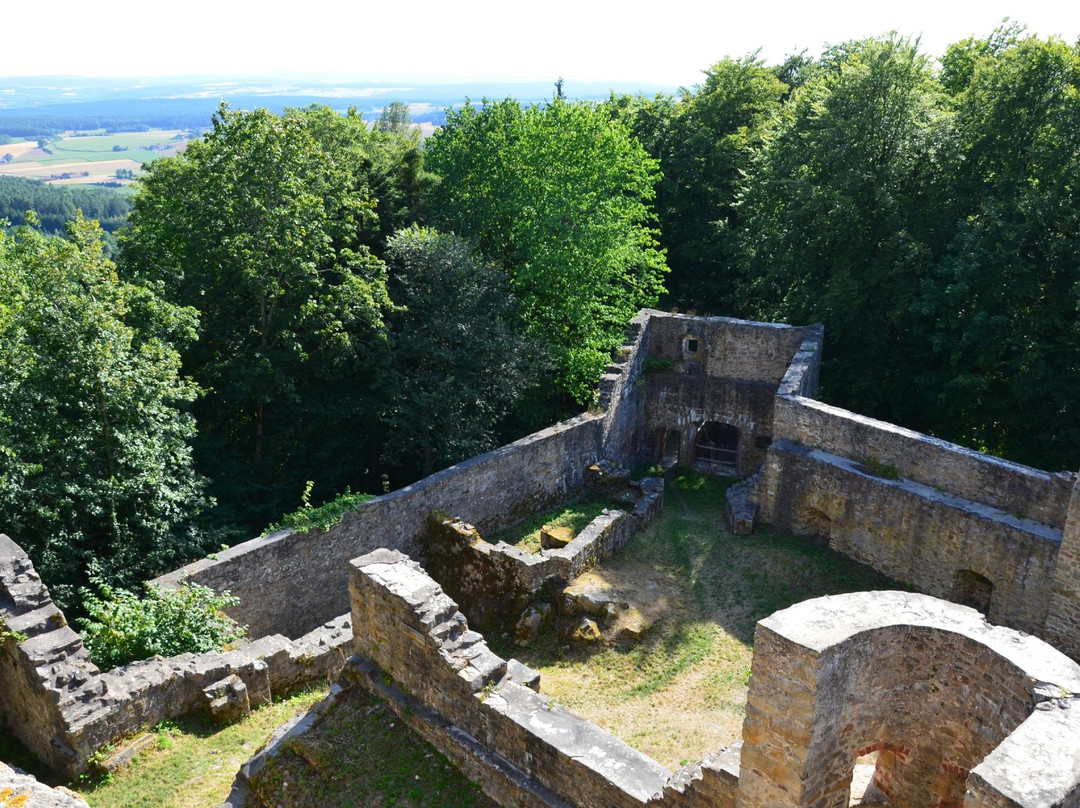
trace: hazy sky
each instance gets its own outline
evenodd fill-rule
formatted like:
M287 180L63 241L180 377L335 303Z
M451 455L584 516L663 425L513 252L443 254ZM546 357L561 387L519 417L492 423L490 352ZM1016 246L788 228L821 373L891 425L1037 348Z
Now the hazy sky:
M524 4L506 0L323 1L270 3L245 0L113 0L96 4L83 0L52 0L45 15L30 4L16 3L4 11L6 33L0 35L0 75L66 74L108 76L189 74L342 73L357 79L390 79L429 83L467 79L502 80L626 80L685 86L699 81L702 70L725 55L740 56L761 46L764 58L777 62L787 53L806 48L815 56L825 44L893 31L921 37L925 52L939 56L948 43L973 34L984 36L1007 15L1040 35L1056 34L1073 43L1080 34L1080 3L1075 0L981 0L977 3L942 0L906 0L829 3L781 0L736 3L678 0L604 2L556 0Z

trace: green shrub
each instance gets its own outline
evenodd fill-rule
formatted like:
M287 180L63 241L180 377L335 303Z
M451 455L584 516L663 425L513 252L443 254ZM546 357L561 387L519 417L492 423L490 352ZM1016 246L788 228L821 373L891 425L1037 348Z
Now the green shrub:
M350 488L346 487L345 491L334 498L318 506L311 506L310 500L313 483L309 481L302 495L302 504L301 508L282 517L280 522L267 526L266 534L286 527L300 533L316 529L325 530L341 521L345 511L353 510L374 497L370 494L352 493Z
M94 664L105 670L156 655L171 656L187 652L199 653L223 649L227 644L243 637L247 630L222 612L223 608L237 604L240 600L227 592L218 593L209 588L188 582L173 590L147 585L147 595L142 598L127 590L110 588L99 579L91 578L101 595L83 589L84 604L89 616L78 620L83 626L82 635Z

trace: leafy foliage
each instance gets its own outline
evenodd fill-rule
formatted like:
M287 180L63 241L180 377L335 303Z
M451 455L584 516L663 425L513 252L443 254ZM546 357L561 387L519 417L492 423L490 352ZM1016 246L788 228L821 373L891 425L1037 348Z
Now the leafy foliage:
M79 218L72 224L70 240L43 235L26 226L0 238L0 524L25 547L61 606L72 607L75 588L85 581L85 567L94 558L110 582L138 582L187 559L202 550L202 537L190 520L206 505L203 479L193 471L189 444L195 425L183 409L197 395L195 385L180 376L180 361L175 345L193 337L195 312L169 305L146 289L120 281L111 262L104 258L98 226Z
M92 660L103 671L156 655L172 656L184 653L199 653L220 650L244 636L246 630L221 611L240 601L226 592L218 593L209 588L188 582L173 590L149 586L145 597L141 598L126 589L109 587L99 579L91 579L100 592L83 591L83 602L89 617L80 620L83 636Z
M599 374L622 337L624 325L640 307L653 305L662 289L664 258L656 243L650 204L658 177L657 166L623 124L595 106L556 99L546 105L523 108L513 99L448 112L447 124L427 141L427 163L443 179L434 191L435 208L440 222L455 233L474 239L483 255L501 262L508 272L510 289L517 299L517 316L526 335L547 345L556 363L558 388L584 403L592 400Z
M413 466L423 475L497 446L496 426L510 411L543 366L541 347L518 334L511 323L516 302L509 292L507 275L498 265L477 255L466 240L427 228L412 227L399 232L389 240L387 255L392 299L401 307L391 317L392 370L386 381L394 393L382 420L386 429L382 455L392 467Z
M386 291L385 267L370 248L381 239L367 146L373 136L356 114L341 116L327 108L314 107L277 116L263 110L237 113L222 104L204 141L194 141L182 155L153 163L136 200L124 246L125 266L139 278L158 285L169 299L200 310L199 341L184 355L185 367L210 393L194 407L200 425L199 462L215 477L215 492L227 516L256 530L285 509L307 478L326 491L369 482L380 393L375 384L385 361L384 315L392 308Z
M313 530L325 530L340 522L345 512L353 510L373 498L373 494L353 493L348 489L318 506L313 506L310 499L313 483L309 481L302 496L302 503L300 508L283 516L280 521L267 527L265 534L285 527L298 532L305 532Z

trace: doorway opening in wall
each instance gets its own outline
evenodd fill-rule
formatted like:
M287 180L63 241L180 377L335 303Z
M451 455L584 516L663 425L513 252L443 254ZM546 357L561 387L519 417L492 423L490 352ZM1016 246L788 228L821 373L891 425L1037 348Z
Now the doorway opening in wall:
M874 782L874 778L878 757L877 750L856 758L853 770L849 793L849 806L887 806L891 804L888 797L882 792Z
M695 450L696 461L716 467L720 471L731 473L737 472L738 460L739 430L734 426L714 421L707 421L698 429Z
M661 448L661 462L662 468L666 471L677 466L679 462L681 435L678 430L670 429L663 434L663 442Z
M971 570L959 570L955 573L953 587L950 599L956 603L974 608L986 616L989 612L993 590L993 584L988 578Z

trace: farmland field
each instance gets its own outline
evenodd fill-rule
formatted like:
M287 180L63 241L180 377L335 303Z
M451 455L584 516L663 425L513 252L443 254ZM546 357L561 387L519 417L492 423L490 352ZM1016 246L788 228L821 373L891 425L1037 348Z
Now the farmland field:
M0 174L44 181L57 184L69 184L131 181L118 178L117 171L130 171L137 175L141 172L142 164L164 156L172 156L185 148L190 134L177 130L153 130L155 131L108 134L82 133L69 133L49 139L43 148L39 148L36 141L22 141L0 146L0 157L11 153L12 160L0 164Z

